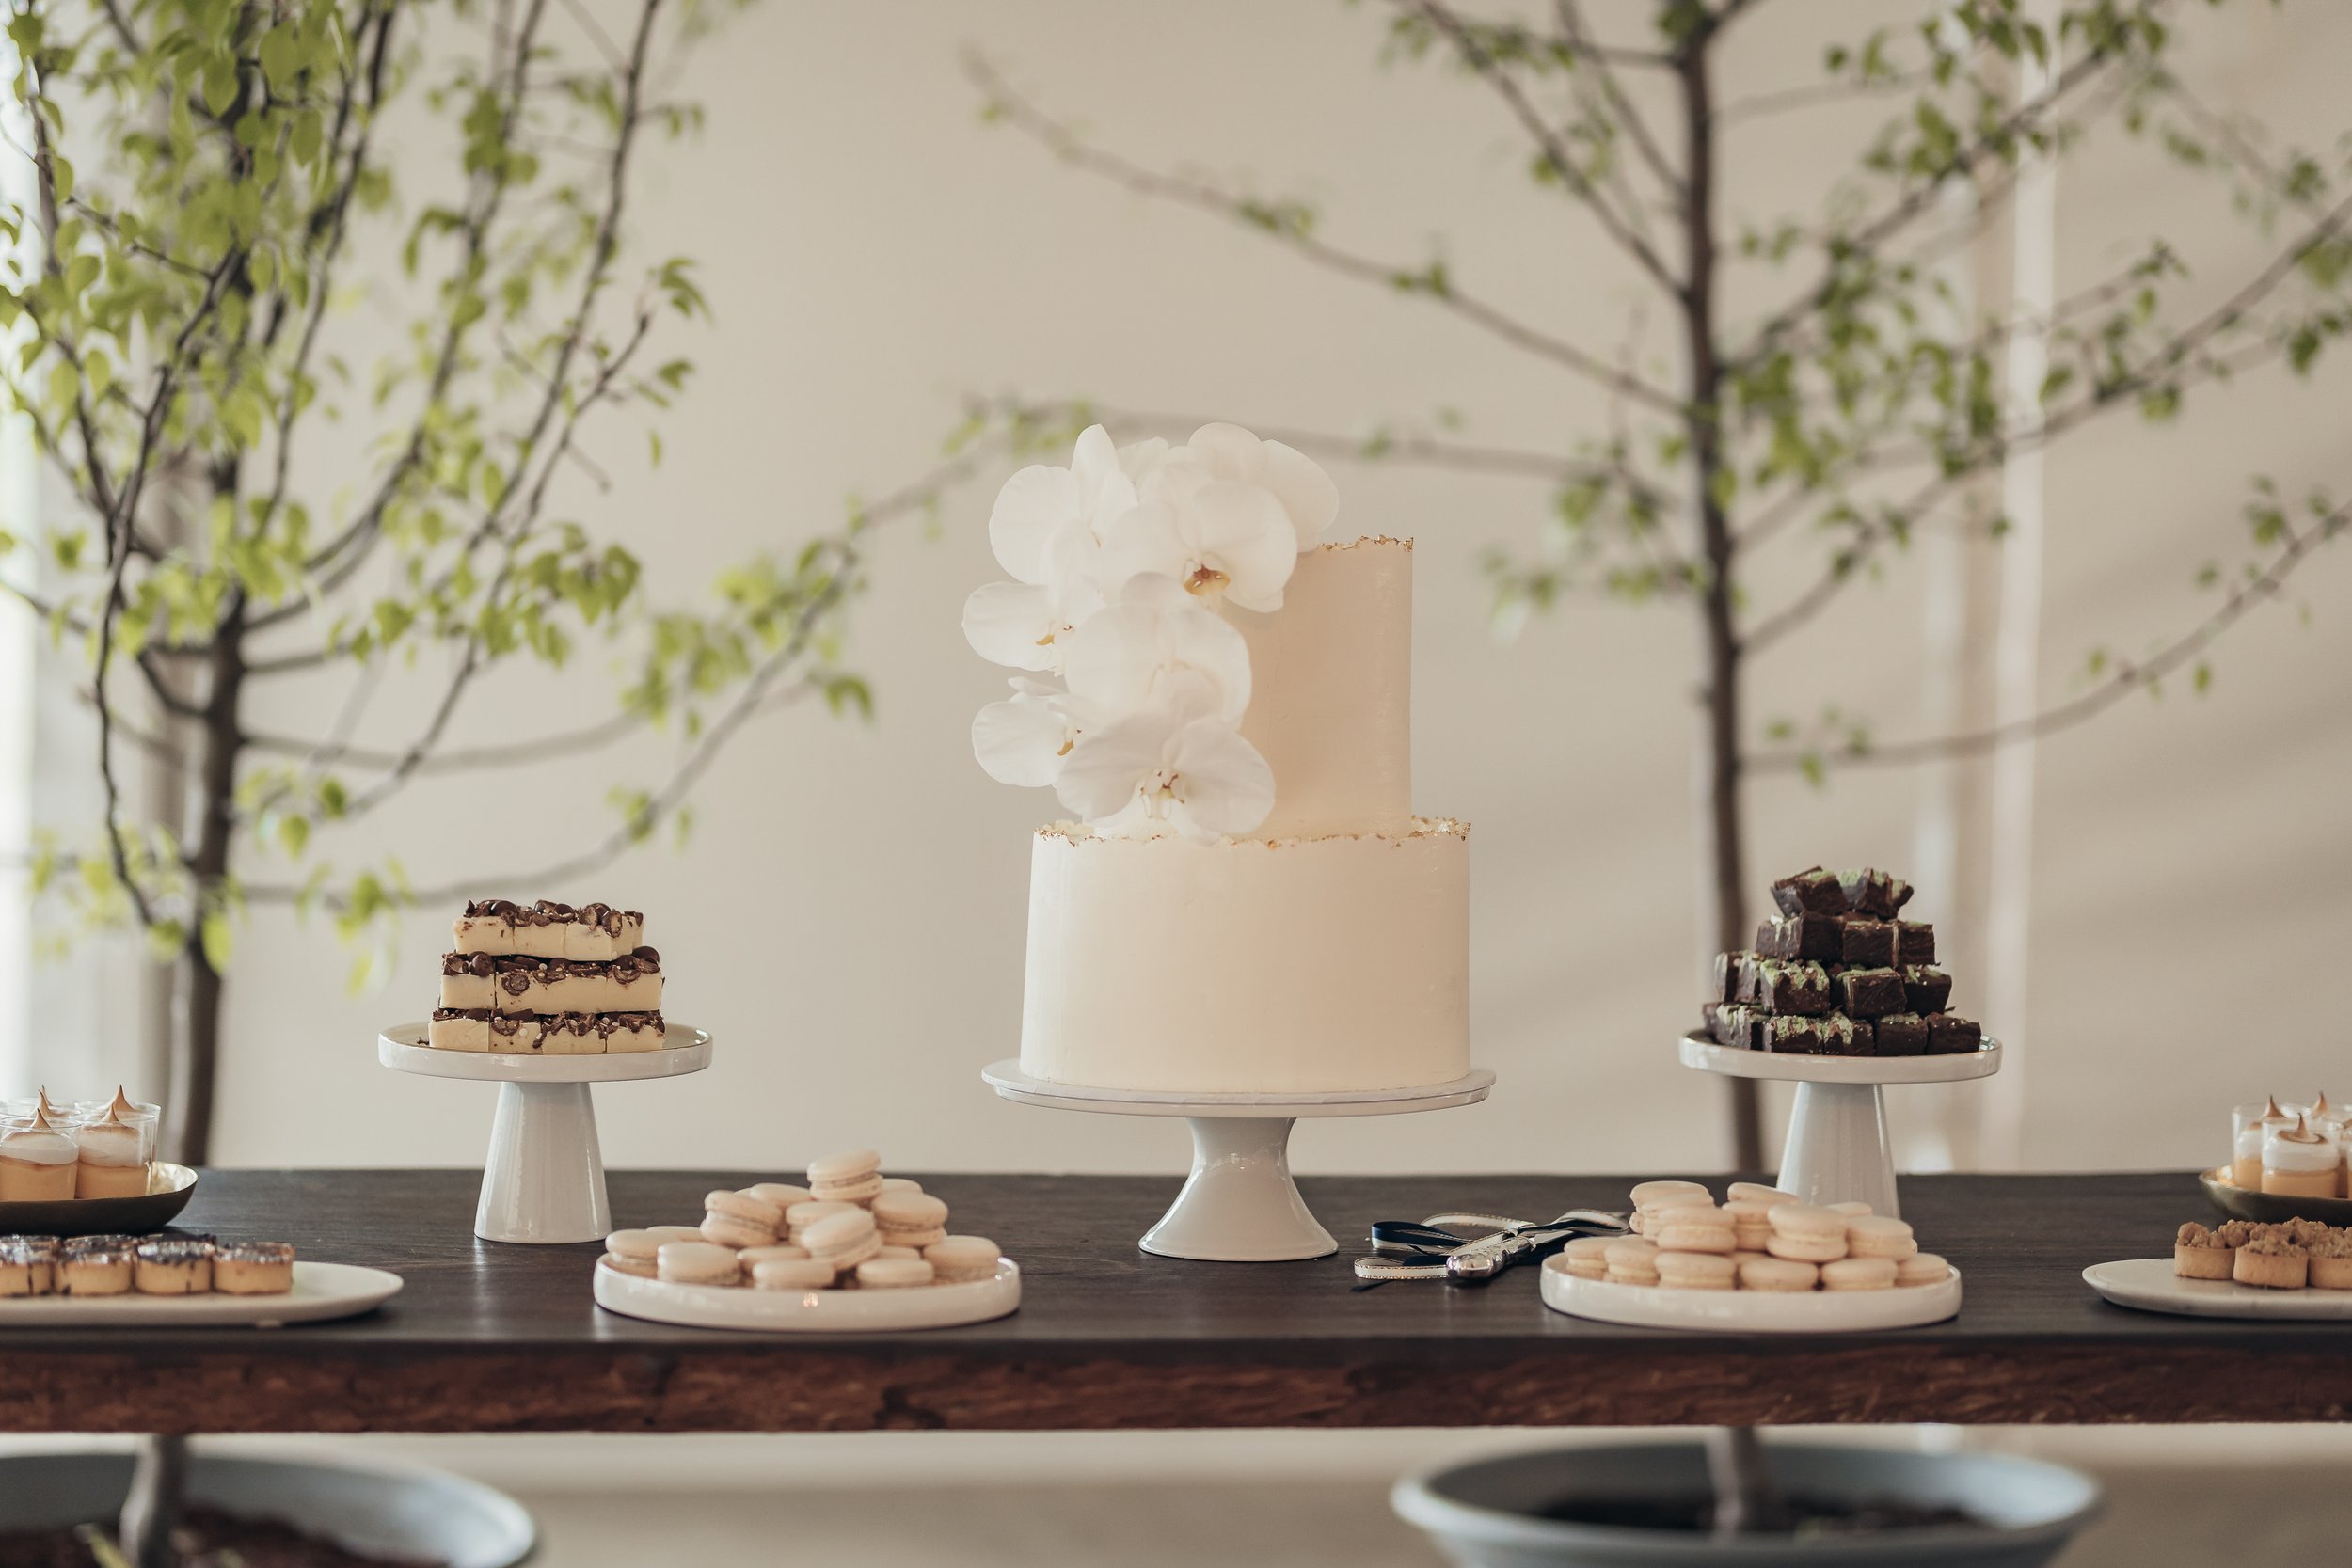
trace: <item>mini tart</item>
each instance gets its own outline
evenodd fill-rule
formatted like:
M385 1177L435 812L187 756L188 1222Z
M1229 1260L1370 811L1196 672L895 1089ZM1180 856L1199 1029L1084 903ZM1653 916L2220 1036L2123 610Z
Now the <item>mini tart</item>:
M2308 1284L2314 1289L2352 1291L2352 1256L2312 1255L2308 1259Z
M17 1236L0 1238L0 1296L15 1297L48 1294L54 1287L56 1246L53 1238Z
M2177 1242L2174 1250L2174 1272L2177 1277L2212 1280L2231 1280L2233 1273L2233 1249L2218 1244L2202 1244Z
M200 1239L170 1238L139 1243L135 1253L134 1284L138 1293L169 1295L208 1293L212 1287L213 1243Z
M212 1288L219 1293L238 1295L267 1295L287 1293L293 1289L295 1249L290 1243L259 1241L219 1244L214 1250L212 1261Z
M2259 1238L2237 1249L2233 1256L2233 1278L2238 1283L2270 1289L2298 1290L2308 1284L2309 1258L2302 1248L2268 1238Z
M73 1296L120 1295L132 1291L135 1244L128 1238L75 1238L60 1247L56 1263L56 1289L59 1294Z

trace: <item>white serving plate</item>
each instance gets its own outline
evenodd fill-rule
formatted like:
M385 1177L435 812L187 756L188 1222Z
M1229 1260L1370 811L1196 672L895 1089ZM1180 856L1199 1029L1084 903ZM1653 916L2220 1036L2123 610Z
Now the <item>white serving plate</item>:
M1020 1270L1010 1259L1002 1259L993 1279L916 1288L872 1290L758 1291L751 1288L682 1285L626 1274L599 1262L595 1272L595 1299L604 1309L637 1318L691 1326L769 1333L864 1333L949 1327L989 1321L1012 1313L1021 1302Z
M1891 1085L1944 1083L1985 1078L1997 1072L2002 1053L1998 1041L1988 1039L1977 1052L1955 1054L1911 1056L1836 1056L1772 1053L1720 1044L1702 1036L1685 1035L1678 1038L1679 1060L1686 1066L1730 1076L1762 1080L1840 1085Z
M1673 1289L1580 1278L1567 1272L1565 1259L1556 1255L1543 1263L1540 1292L1547 1306L1569 1315L1625 1325L1739 1333L1834 1333L1884 1330L1942 1322L1957 1314L1962 1301L1962 1276L1955 1268L1940 1285L1870 1291L1787 1292Z
M395 1070L450 1079L532 1084L593 1084L665 1078L700 1071L710 1064L711 1038L707 1032L681 1025L669 1025L666 1037L685 1042L648 1052L550 1055L524 1053L478 1053L435 1049L426 1044L428 1024L420 1022L388 1028L379 1037L379 1063Z
M2352 1291L2332 1290L2276 1290L2227 1281L2183 1278L2173 1274L2174 1260L2169 1257L2106 1262L2087 1267L2081 1277L2108 1301L2122 1307L2161 1313L2217 1318L2323 1321L2352 1321Z
M370 1311L401 1291L405 1281L395 1274L370 1267L297 1259L291 1292L276 1295L230 1295L215 1293L172 1296L131 1292L110 1296L46 1296L0 1298L0 1328L50 1327L134 1327L247 1326L263 1327L347 1317Z

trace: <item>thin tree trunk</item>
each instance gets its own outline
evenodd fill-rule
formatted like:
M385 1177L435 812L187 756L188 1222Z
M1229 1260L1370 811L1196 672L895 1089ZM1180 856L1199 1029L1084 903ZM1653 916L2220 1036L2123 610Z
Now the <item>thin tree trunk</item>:
M1718 950L1748 946L1741 759L1741 654L1734 616L1734 542L1718 483L1724 467L1720 417L1721 370L1715 336L1716 234L1713 227L1714 133L1709 63L1710 31L1704 28L1689 40L1677 55L1687 141L1684 309L1689 360L1690 437L1700 550L1707 566L1702 610L1706 673L1704 735L1705 800L1710 869L1711 930ZM1718 1537L1772 1528L1778 1521L1778 1497L1759 1436L1753 1428L1720 1428L1708 1433L1707 1451ZM1763 1169L1760 1098L1756 1081L1732 1077L1724 1081L1730 1099L1733 1164L1745 1173Z
M1689 358L1690 436L1700 552L1707 567L1701 609L1706 673L1704 734L1705 805L1710 869L1711 930L1718 950L1747 946L1742 782L1740 750L1741 654L1734 619L1733 587L1734 543L1718 484L1723 468L1720 420L1721 370L1715 339L1716 253L1712 214L1714 152L1708 35L1691 39L1677 56L1689 151L1683 224L1686 245L1683 309ZM1730 1098L1733 1164L1740 1171L1760 1171L1763 1162L1760 1102L1755 1081L1724 1079Z
M215 636L201 731L203 746L199 782L201 818L191 869L199 890L216 890L225 885L230 864L234 831L233 801L238 762L243 744L239 713L246 668L242 643L246 609L242 596L233 598ZM188 983L175 1109L179 1119L175 1152L183 1163L201 1164L209 1159L223 1011L223 977L205 952L200 916L190 924L184 956Z

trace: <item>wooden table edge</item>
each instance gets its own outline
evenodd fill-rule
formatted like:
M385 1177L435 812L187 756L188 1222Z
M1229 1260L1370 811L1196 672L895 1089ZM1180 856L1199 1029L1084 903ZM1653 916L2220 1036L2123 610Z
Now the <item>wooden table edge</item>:
M81 1349L17 1360L0 1397L0 1431L18 1433L389 1433L994 1431L1858 1423L2058 1424L2342 1421L2352 1418L2352 1357L2340 1353L2232 1346L2097 1347L1907 1344L1894 1339L1757 1355L1751 1347L1665 1340L1615 1351L1604 1363L1575 1354L1466 1354L1450 1366L1347 1354L1314 1362L1072 1353L1040 1355L834 1344L824 1354L762 1354L773 1345L513 1349L495 1360L429 1347L267 1357L212 1348L165 1359Z

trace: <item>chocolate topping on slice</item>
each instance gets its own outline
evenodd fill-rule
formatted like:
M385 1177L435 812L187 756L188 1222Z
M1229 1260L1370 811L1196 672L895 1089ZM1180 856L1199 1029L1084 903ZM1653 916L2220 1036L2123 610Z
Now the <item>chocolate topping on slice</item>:
M486 1021L493 1017L492 1009L483 1008L452 1009L446 1008L436 1008L431 1017L436 1021L446 1021L461 1019L475 1021Z
M293 1243L264 1241L248 1241L218 1244L213 1251L216 1260L241 1262L292 1262L296 1255Z
M470 974L479 977L488 977L496 972L496 962L494 956L486 953L471 953L451 952L443 955L441 973L445 975Z
M209 1238L161 1238L139 1242L135 1250L138 1260L160 1263L189 1263L211 1258L215 1244Z

